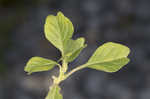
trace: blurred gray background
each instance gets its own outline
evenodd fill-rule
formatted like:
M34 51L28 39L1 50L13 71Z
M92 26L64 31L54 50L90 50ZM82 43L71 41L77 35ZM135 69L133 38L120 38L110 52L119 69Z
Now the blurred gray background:
M70 68L73 68L78 65L85 63L95 50L99 46L104 43L109 41L116 42L126 45L132 50L130 56L131 62L119 71L115 73L106 73L90 69L85 69L74 74L61 84L63 94L65 99L150 99L150 45L149 47L150 39L150 0L0 0L0 99L44 99L47 93L49 85L52 83L51 75L57 74L58 70L57 68L48 72L35 73L29 77L23 70L26 63L31 57L35 56L39 56L55 60L59 59L60 55L59 51L54 47L46 40L44 35L43 28L45 21L46 16L50 14L55 14L59 11L62 11L73 23L75 28L74 39L78 37L85 37L88 46L80 55L74 62L70 63Z

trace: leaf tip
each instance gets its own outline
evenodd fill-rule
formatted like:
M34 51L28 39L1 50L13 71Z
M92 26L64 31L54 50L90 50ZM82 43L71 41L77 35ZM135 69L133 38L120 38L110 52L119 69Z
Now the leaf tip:
M60 10L57 14L57 16L64 16L64 15Z

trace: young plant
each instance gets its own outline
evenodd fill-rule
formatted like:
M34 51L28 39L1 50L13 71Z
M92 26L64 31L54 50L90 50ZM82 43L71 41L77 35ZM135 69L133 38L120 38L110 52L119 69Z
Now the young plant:
M59 75L57 76L52 76L53 80L53 84L50 87L48 94L45 99L63 99L63 97L60 92L61 88L60 89L59 84L70 76L77 71L78 71L85 68L89 68L98 70L106 72L116 72L129 62L129 60L127 57L130 52L129 48L123 45L116 43L110 42L106 43L99 47L98 47L94 53L85 64L78 66L72 70L68 72L68 63L72 62L73 60L77 58L81 51L87 46L85 43L85 39L81 37L75 40L72 39L73 31L74 33L74 28L70 20L66 17L60 12L58 12L57 15L58 16L50 15L46 18L46 22L44 26L45 34L47 40L51 42L56 48L60 50L61 54L61 58L57 61L52 60L39 57L34 57L29 60L24 70L30 74L34 72L38 72L51 70L52 69L56 66L58 66L59 70ZM60 61L62 61L62 64L59 64Z

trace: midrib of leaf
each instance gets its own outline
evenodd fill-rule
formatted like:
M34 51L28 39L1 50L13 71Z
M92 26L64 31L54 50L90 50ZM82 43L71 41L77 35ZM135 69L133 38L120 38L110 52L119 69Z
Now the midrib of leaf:
M47 63L49 64L39 65L34 66L36 65L29 65L32 67L40 67L52 65L56 65L56 63ZM34 63L38 63L39 64L38 62L34 62Z
M120 60L128 57L123 57L121 58L117 58L114 60L110 59L99 62L98 61L94 62L88 62L90 63L87 62L85 66L88 66L93 65L106 63L115 61Z
M103 61L104 60L104 61L112 61L111 59L104 59L107 58L110 55L110 53L112 53L114 49L114 47L111 48L111 51L109 50L109 52L106 53L106 54L100 54L100 55L99 54L94 54L94 56L91 57L92 58L92 57L95 57L95 59L94 60L92 60L93 62L96 59L97 60L97 57L101 57L102 59L101 59ZM101 53L103 53L105 50L104 48L102 49ZM113 55L113 57L118 57ZM116 54L119 55L119 54ZM90 61L91 61L91 60Z
M62 54L64 56L65 53L64 53L65 48L64 48L65 47L65 44L66 42L65 42L65 38L68 31L68 24L65 24L66 21L64 21L64 24L62 25L58 21L60 21L60 20L58 20L58 16L56 21L58 26L58 29L59 29L59 33L61 36L60 36L60 39L61 39L61 44L62 44ZM66 28L64 33L66 35L62 36L62 34L61 31L64 31L64 26L66 26L67 29ZM60 17L62 22L62 17ZM64 18L65 19L65 18ZM67 30L67 31L66 30ZM62 38L63 37L63 38Z
M60 25L59 26L60 28L62 25L63 28L61 28L63 32L64 31L64 27L65 25L66 27L65 32L64 32L64 36L60 36L63 37L62 40L63 41L65 41L65 37L68 35L66 35L68 32L68 24L64 23L67 21L64 21L63 25L58 24ZM65 17L64 20L66 20ZM61 20L62 22L62 17Z
M58 30L59 33L57 34L60 34L60 38L62 47L62 56L64 53L64 46L62 36L61 32L60 28L61 30L61 25L59 24L58 19L56 20L58 27L59 32ZM63 26L62 24L63 28L65 27ZM58 18L57 16L56 18Z

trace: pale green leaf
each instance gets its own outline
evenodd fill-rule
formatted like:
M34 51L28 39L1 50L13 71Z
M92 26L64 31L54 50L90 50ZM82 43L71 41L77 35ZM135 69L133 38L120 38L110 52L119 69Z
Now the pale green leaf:
M86 44L83 43L85 43L85 39L83 38L79 38L75 40L70 39L65 47L65 56L67 56L67 61L70 62L74 60L80 53L83 49L84 48L86 47Z
M127 57L130 52L130 49L127 47L123 45L116 43L108 42L110 43L106 43L99 47L92 56L87 63L86 62L87 67L98 70L101 70L107 72L115 72L122 68L125 65L129 62L129 59Z
M50 92L49 90L48 94L45 99L63 99L63 97L60 92L61 88L57 85L53 84L55 85L52 85L50 88Z
M30 74L34 72L38 72L51 70L57 63L54 61L47 59L39 57L34 57L30 59L25 67L24 71L25 69L26 73L27 71L29 75Z
M71 22L68 18L63 15L63 13L59 12L58 11L57 16L50 15L46 18L46 22L44 27L45 33L46 38L57 48L64 54L64 50L65 42L66 44L71 37L72 37L74 30L73 26Z

